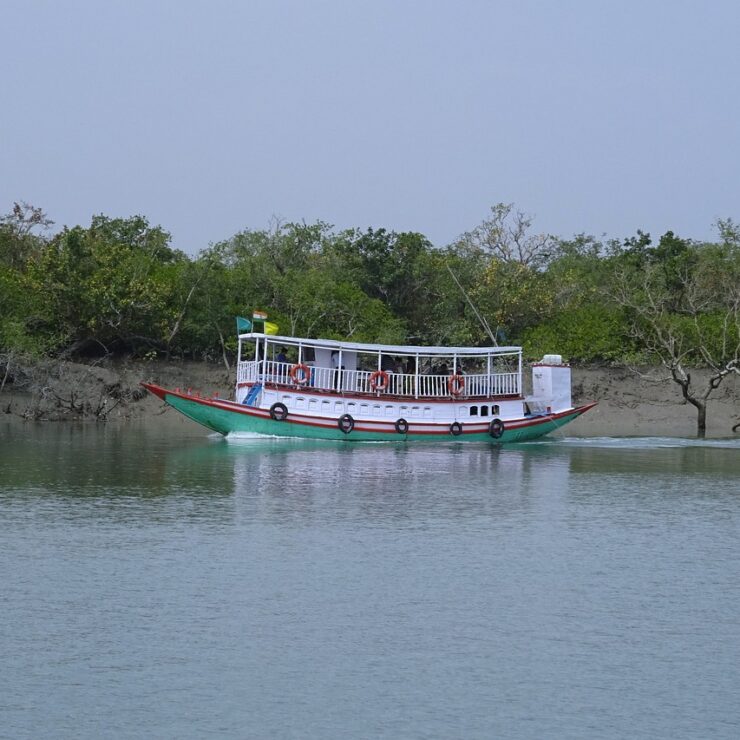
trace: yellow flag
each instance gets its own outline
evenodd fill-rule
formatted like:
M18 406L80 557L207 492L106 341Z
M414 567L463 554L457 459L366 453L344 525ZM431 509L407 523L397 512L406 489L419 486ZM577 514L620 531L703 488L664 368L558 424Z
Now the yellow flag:
M265 321L264 328L265 334L272 335L278 335L279 326L276 324L271 322Z

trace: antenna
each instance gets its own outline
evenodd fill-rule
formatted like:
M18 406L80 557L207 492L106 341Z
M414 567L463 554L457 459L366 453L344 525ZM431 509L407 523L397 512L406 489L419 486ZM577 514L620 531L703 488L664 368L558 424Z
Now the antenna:
M494 346L499 346L495 336L491 330L489 324L479 312L466 292L455 274L448 263L446 266L456 284L461 291L470 306L486 332L489 336Z

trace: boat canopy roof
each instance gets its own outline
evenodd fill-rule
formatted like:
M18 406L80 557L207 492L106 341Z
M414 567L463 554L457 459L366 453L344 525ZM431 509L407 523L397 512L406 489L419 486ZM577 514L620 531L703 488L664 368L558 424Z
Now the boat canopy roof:
M416 356L433 357L437 356L448 357L452 355L485 357L495 355L517 355L521 353L521 347L516 346L460 347L447 347L373 344L323 339L317 339L290 337L251 332L239 334L239 341L250 341L265 340L270 344L288 345L351 351L352 352L378 353L399 356Z

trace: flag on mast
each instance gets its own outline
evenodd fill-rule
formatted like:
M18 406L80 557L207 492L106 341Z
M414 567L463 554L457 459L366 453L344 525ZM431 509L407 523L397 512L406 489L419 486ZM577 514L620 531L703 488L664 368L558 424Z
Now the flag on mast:
M260 333L264 333L270 335L277 335L279 331L279 327L277 324L267 321L267 312L260 310L254 310L252 316L252 320L242 317L236 317L237 329L237 333L247 333L251 332Z

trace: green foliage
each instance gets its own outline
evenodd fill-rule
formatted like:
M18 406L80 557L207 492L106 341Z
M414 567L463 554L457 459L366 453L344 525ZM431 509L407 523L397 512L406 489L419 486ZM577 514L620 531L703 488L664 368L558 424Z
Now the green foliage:
M504 262L494 258L489 263L473 293L473 302L491 318L498 330L503 329L509 338L518 337L528 327L538 323L552 313L554 298L551 283L547 279L545 274L529 266L516 262Z
M681 368L700 365L712 368L722 377L740 364L740 244L726 238L721 244L699 244L677 238L672 232L666 232L655 249L646 250L639 264L618 257L614 274L613 298L624 310L633 337L653 361L657 360L682 378L686 372Z
M603 362L616 362L635 357L639 351L630 338L627 323L622 312L607 306L592 303L577 307L568 312L560 312L551 319L523 331L522 340L525 356L530 360L541 359L543 355L554 353L563 355L567 360L586 363Z
M160 344L164 338L169 300L173 291L170 266L186 261L187 257L168 248L169 235L158 227L150 227L144 218L112 219L97 215L88 229L80 227L66 228L54 237L31 266L30 273L36 289L46 297L49 309L44 330L50 333L61 333L65 343L84 348L96 344L108 350L111 345L132 349L141 344Z
M420 332L426 320L425 296L431 273L429 257L432 247L429 241L421 234L410 232L401 233L389 232L384 229L363 231L355 230L345 231L334 240L331 249L335 257L333 270L339 279L351 281L369 296L385 303L394 314L405 319L412 333Z
M12 211L4 216L0 217L0 265L19 271L24 271L29 261L41 251L45 242L44 237L34 232L43 231L49 228L53 223L40 208L34 207L27 203L14 203Z
M39 325L49 313L43 295L36 291L32 282L24 272L0 264L0 352L17 351L34 355L42 355L53 346L55 338L46 336L39 330Z
M142 355L152 352L215 359L235 352L234 316L265 308L282 333L392 343L471 345L491 344L490 330L504 344L522 343L531 360L554 351L581 362L621 362L636 358L658 357L659 333L666 331L687 360L698 365L731 360L739 345L737 314L740 286L740 229L729 219L718 222L720 242L701 245L668 232L655 244L642 231L620 243L580 234L568 240L529 234L531 219L505 203L493 207L491 217L444 249L435 248L422 234L378 229L334 231L327 223L276 223L266 230L244 230L191 258L172 248L169 234L140 216L125 218L94 217L88 227L76 226L45 236L50 222L39 208L17 203L10 214L0 218L0 351L75 353L117 351Z

